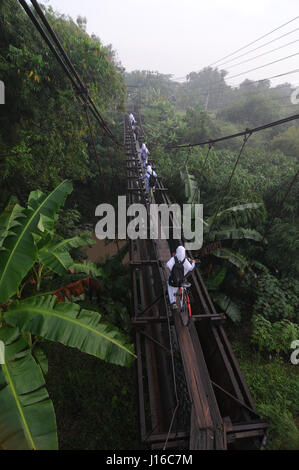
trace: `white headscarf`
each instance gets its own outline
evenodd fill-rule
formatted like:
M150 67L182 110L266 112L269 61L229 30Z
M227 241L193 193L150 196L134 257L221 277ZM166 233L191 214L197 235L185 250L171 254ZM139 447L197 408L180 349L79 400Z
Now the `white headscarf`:
M178 246L176 250L176 256L179 261L183 261L185 258L185 248L182 246Z
M147 173L149 173L151 176L153 169L152 171L152 167L149 165L147 167L147 171L146 169Z
M142 145L142 149L146 149L146 144L144 142Z

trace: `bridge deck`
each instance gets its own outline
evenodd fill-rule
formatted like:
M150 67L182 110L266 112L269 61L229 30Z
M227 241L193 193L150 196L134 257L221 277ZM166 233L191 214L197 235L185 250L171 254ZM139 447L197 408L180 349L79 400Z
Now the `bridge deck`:
M154 448L224 449L231 448L260 448L267 425L260 421L251 396L248 390L225 334L219 315L215 310L198 270L192 274L192 286L194 319L186 328L182 325L178 313L174 312L173 319L170 311L168 302L165 265L175 248L182 241L161 238L159 216L151 216L159 229L159 236L157 240L130 240L130 249L132 292L132 320L136 328L136 340L139 399L140 428L142 441ZM148 198L140 178L143 172L132 131L127 120L125 126L126 164L127 170L128 192L127 203L146 203L148 210L148 222L150 217ZM170 204L167 193L159 179L155 197L156 203Z

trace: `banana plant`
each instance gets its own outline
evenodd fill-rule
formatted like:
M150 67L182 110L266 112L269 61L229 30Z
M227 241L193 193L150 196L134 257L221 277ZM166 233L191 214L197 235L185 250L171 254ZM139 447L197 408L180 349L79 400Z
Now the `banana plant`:
M206 282L206 286L209 292L212 299L231 320L236 323L240 322L241 318L241 312L237 304L229 297L219 290L220 287L224 280L226 276L227 271L227 267L223 266L215 270L213 274L209 276Z
M199 186L194 176L189 173L188 171L188 167L185 165L180 168L180 174L181 178L185 185L185 195L187 199L187 203L191 204L200 203L200 195Z
M53 406L46 389L43 374L47 369L46 359L42 350L36 346L39 339L54 341L70 346L114 364L130 366L135 358L133 345L129 344L126 337L117 328L109 326L101 322L101 315L97 312L82 309L78 304L70 302L58 303L55 295L40 292L40 282L43 270L61 275L71 269L76 272L91 272L101 274L92 263L76 263L71 257L69 250L87 243L86 238L75 237L65 240L56 240L54 234L54 224L58 211L72 190L72 183L66 180L61 183L49 194L44 194L39 190L31 192L26 209L17 204L5 211L0 218L0 340L5 346L5 359L0 365L0 448L5 449L57 449L58 445L55 414ZM37 277L37 293L33 296L22 299L22 290L28 276L33 271Z
M214 302L220 307L222 312L223 312L235 323L239 323L241 320L241 312L237 304L229 297L223 293L219 291L215 292L211 292L210 294L213 301Z
M223 209L223 210L213 214L203 221L203 237L206 244L217 241L227 241L249 239L258 242L262 240L262 236L258 231L239 226L242 224L248 224L254 217L258 216L263 217L265 212L263 204L259 203L246 203ZM220 290L220 286L224 279L226 274L225 265L218 273L214 274L207 279L207 286L213 301L230 317L232 321L238 323L241 318L241 312L237 304ZM251 266L251 262L238 252L227 247L222 247L212 251L211 256L225 261L238 269L240 274L244 273L245 269L252 270ZM181 178L185 184L185 194L190 204L200 203L200 193L198 184L193 175L189 174L187 166L185 166L180 169ZM194 208L192 214L194 218Z
M235 240L248 239L256 241L261 241L262 237L260 233L253 229L244 228L239 226L239 222L248 223L255 215L263 216L264 212L264 208L262 203L246 203L227 208L215 214L213 214L203 221L203 234L204 242L208 243L216 241ZM179 168L182 180L185 184L185 194L188 199L188 203L200 203L200 193L197 181L194 176L189 173L187 166ZM243 270L250 266L250 262L237 252L228 248L220 248L212 252L211 255L225 260L239 269ZM213 225L213 230L210 229Z

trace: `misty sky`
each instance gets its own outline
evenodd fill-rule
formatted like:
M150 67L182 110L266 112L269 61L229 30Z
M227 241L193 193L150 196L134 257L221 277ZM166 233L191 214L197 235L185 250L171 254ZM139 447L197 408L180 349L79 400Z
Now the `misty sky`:
M175 77L181 78L192 71L198 71L294 18L299 15L299 0L209 0L205 1L199 0L40 0L47 5L51 5L54 9L75 19L79 15L87 17L87 32L98 35L104 44L110 43L117 52L120 61L127 71L137 70L148 70L171 74ZM299 52L299 18L235 55L226 59L232 61L222 67L228 71L231 76ZM235 78L227 79L228 84L237 85L246 78L257 80L283 73L299 68L299 55ZM272 81L272 86L287 81L296 85L299 83L299 72ZM232 59L297 28L298 30L256 51L234 60ZM287 45L279 50L234 67L233 65L284 45Z

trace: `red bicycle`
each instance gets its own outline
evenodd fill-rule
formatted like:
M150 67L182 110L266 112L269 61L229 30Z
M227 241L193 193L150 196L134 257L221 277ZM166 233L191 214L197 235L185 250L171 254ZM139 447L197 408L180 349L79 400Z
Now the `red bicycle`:
M191 284L185 281L180 287L179 289L179 293L176 295L180 296L180 317L183 325L186 326L188 325L192 315L190 299L189 290L191 286Z

